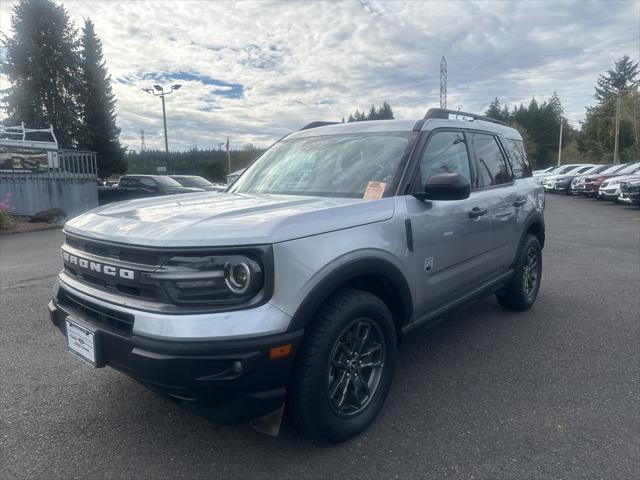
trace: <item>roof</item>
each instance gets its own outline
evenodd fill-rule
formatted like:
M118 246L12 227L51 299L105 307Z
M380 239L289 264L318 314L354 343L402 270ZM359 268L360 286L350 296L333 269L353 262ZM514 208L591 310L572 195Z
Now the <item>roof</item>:
M342 123L305 129L290 134L284 139L288 140L292 139L354 133L393 132L411 132L417 125L422 132L444 127L448 128L475 129L500 134L507 138L518 140L522 140L520 134L514 128L499 124L481 120L444 119L430 118L420 125L418 123L422 120L379 120Z

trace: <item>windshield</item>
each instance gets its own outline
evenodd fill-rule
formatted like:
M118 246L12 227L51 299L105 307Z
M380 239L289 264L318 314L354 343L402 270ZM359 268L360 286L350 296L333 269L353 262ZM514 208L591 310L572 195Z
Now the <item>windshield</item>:
M169 177L163 176L156 176L158 177L154 177L154 180L160 185L168 187L181 187L181 185L173 179Z
M625 168L618 171L617 173L619 173L622 175L634 173L640 168L640 164L636 163L635 163L631 165L630 165Z
M367 190L376 190L376 199L388 192L399 176L400 165L406 160L416 134L412 132L385 132L378 133L333 135L286 140L275 145L262 155L235 183L231 188L230 192L256 194L260 193L297 195L362 198Z
M558 171L559 174L564 174L580 168L580 166L572 165L568 166L567 166L559 170Z
M610 165L602 165L598 166L592 168L594 169L586 173L601 173L607 170L612 166Z
M621 165L615 165L609 168L600 173L608 174L618 172L616 171L621 170L627 166L628 165L625 164Z
M207 187L212 185L212 183L202 177L198 176L188 176L184 177L171 177L179 183L184 186L201 187Z

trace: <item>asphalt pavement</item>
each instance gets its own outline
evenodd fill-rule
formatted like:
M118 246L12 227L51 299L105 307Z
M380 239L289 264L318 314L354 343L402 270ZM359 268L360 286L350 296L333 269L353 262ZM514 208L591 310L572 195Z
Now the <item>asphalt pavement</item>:
M447 321L430 330L410 335L400 351L395 380L383 412L366 433L342 445L323 445L307 439L286 423L280 437L267 437L245 425L224 428L186 412L113 369L90 369L65 352L64 339L48 320L46 309L55 275L61 267L58 248L64 238L59 230L0 236L0 478L299 478L329 478L630 479L640 478L640 209L561 195L547 195L547 244L544 250L543 284L536 304L526 313L503 311L492 297L447 314Z

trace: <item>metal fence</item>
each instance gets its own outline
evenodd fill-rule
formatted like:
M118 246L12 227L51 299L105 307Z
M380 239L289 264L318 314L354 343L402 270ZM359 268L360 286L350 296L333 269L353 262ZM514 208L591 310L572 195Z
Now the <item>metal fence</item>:
M51 160L47 168L31 170L17 168L0 170L0 199L9 194L9 202L15 215L29 215L52 208L61 208L69 218L98 206L97 187L97 166L95 152L70 150L58 150L53 152Z

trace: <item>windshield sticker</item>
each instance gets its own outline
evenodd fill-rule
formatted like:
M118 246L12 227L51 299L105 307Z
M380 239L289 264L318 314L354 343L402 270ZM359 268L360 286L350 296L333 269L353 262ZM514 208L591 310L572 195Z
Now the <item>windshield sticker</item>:
M385 190L386 184L385 182L369 181L363 196L363 200L374 200L382 198Z

